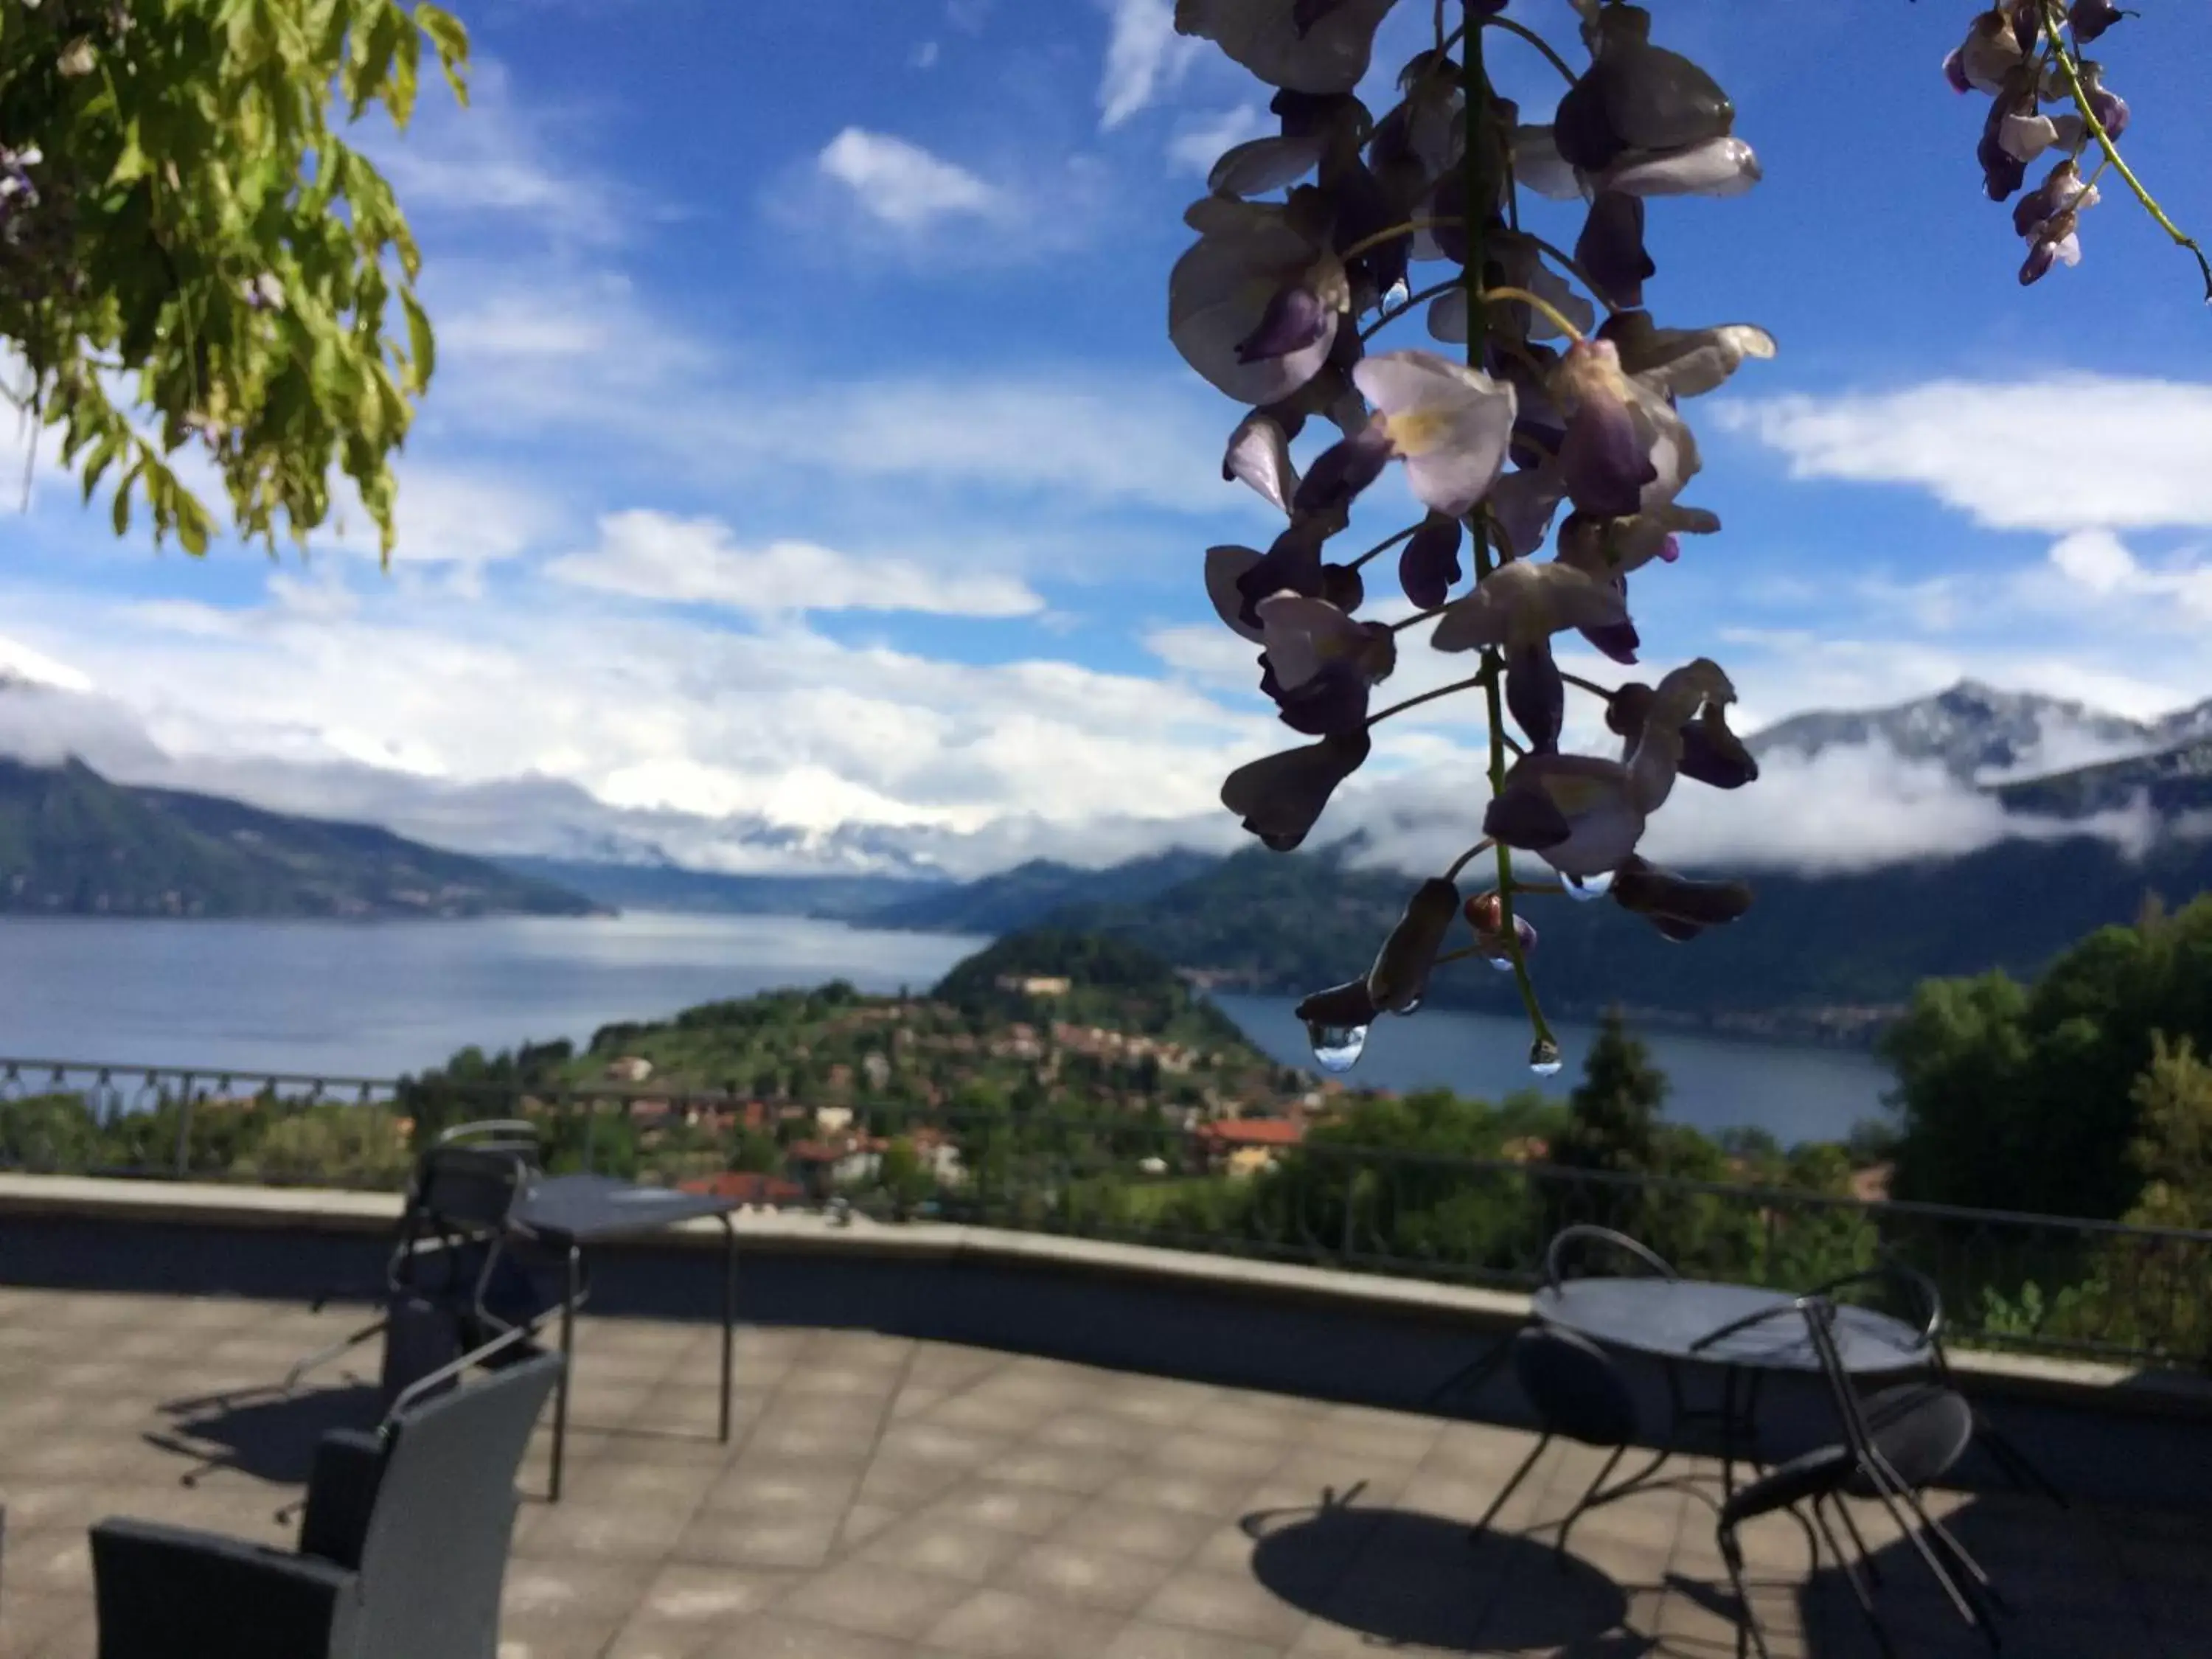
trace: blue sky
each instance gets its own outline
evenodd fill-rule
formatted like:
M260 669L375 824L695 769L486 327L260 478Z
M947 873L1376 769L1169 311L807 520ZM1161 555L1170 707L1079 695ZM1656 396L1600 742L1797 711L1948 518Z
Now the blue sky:
M922 826L989 863L1032 849L1103 857L1169 838L1233 837L1212 797L1228 767L1284 743L1243 647L1215 623L1198 580L1207 544L1267 538L1270 512L1217 473L1236 409L1185 368L1164 339L1165 282L1212 155L1261 127L1267 89L1166 26L1170 0L828 0L779 7L708 0L482 0L458 8L475 33L477 98L464 114L433 92L404 141L371 137L422 236L442 368L402 463L401 551L385 574L356 537L322 535L306 560L225 547L202 562L114 538L52 478L0 526L0 659L99 702L70 741L125 771L150 741L170 775L434 829L422 803L520 779L550 782L701 860L746 861L714 824L765 820L817 841L846 825ZM2023 291L2007 211L1982 199L1973 156L1983 100L1953 95L1938 67L1974 8L1936 0L1772 5L1660 0L1656 33L1727 85L1766 178L1747 198L1654 204L1650 303L1662 323L1759 322L1783 349L1692 410L1708 464L1689 495L1727 524L1634 595L1653 667L1711 653L1735 675L1749 726L1806 708L1901 701L1968 675L2145 715L2211 696L2212 324L2191 264L2115 186L2084 222L2085 262ZM2190 66L2212 60L2212 8L2149 0L2097 48L2136 115L2124 149L2179 222L2212 234L2212 116ZM1840 855L1964 834L1937 787L1858 770L1781 783L1715 836ZM1461 703L1401 724L1376 764L1374 811L1395 787L1450 797L1481 732ZM1515 40L1491 47L1502 87L1543 119L1558 77ZM1371 96L1428 31L1428 6L1403 0L1385 27ZM1566 0L1516 0L1510 14L1570 46ZM1407 510L1395 479L1362 508L1380 536ZM520 846L488 807L448 838ZM1534 216L1571 243L1573 209Z

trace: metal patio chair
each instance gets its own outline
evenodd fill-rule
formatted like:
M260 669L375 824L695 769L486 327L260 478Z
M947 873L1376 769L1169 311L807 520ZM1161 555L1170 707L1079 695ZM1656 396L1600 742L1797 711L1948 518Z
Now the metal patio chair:
M535 1425L562 1368L559 1355L534 1352L519 1333L507 1333L405 1389L375 1432L333 1431L320 1442L295 1553L216 1534L131 1519L104 1520L91 1530L100 1659L497 1659L501 1589L517 1507L516 1476ZM472 1367L504 1360L495 1370L464 1386L453 1386Z

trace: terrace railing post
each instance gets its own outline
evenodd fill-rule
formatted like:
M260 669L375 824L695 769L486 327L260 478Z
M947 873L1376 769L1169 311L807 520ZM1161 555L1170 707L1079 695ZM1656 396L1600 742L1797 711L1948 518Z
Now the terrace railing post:
M191 1173L191 1155L190 1139L194 1111L193 1076L188 1073L183 1075L180 1087L177 1134L173 1158L173 1173L176 1179L182 1180L188 1178Z

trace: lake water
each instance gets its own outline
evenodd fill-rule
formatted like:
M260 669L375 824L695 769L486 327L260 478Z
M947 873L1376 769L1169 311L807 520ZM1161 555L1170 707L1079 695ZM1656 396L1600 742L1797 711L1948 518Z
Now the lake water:
M1857 1121L1882 1114L1881 1097L1895 1079L1879 1058L1863 1051L1744 1041L1656 1028L1637 1032L1670 1083L1664 1115L1706 1131L1743 1125L1765 1128L1785 1146L1808 1139L1841 1139ZM1373 1028L1360 1060L1342 1079L1346 1085L1403 1091L1442 1086L1462 1095L1492 1100L1529 1088L1562 1100L1577 1083L1597 1027L1576 1022L1552 1021L1565 1066L1551 1079L1535 1077L1527 1067L1530 1030L1522 1018L1488 1013L1426 1008L1413 1018L1385 1018ZM1283 1062L1311 1066L1311 1056L1304 1026L1291 1012L1295 999L1222 994L1214 999L1259 1046Z
M702 1002L842 977L873 993L927 986L983 942L971 937L878 932L799 919L641 915L611 918L372 923L0 918L0 1057L382 1078L428 1068L471 1042L488 1049L564 1036L580 1042L613 1020L656 1018ZM1873 1057L1853 1052L1729 1041L1655 1030L1645 1039L1673 1085L1668 1115L1701 1127L1758 1124L1784 1141L1838 1137L1876 1111L1889 1074ZM1436 1085L1490 1099L1532 1085L1561 1097L1572 1085L1593 1030L1570 1024L1558 1029L1566 1069L1548 1081L1528 1073L1526 1028L1503 1016L1437 1010L1380 1023L1349 1083L1401 1090ZM1267 1052L1291 1064L1310 1060L1291 998L1221 997L1220 1004Z

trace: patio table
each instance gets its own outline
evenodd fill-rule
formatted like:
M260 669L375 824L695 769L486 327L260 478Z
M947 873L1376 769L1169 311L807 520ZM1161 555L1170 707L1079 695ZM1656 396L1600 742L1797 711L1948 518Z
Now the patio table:
M556 1395L548 1496L557 1502L561 1491L576 1306L582 1297L584 1247L609 1239L653 1231L710 1216L720 1223L725 1237L719 1437L725 1444L730 1438L738 1272L737 1241L731 1215L739 1206L736 1199L635 1183L604 1175L580 1174L538 1178L526 1190L510 1217L510 1225L540 1246L566 1258L566 1291L562 1303L560 1343L564 1361Z
M1595 1277L1573 1279L1538 1290L1532 1304L1536 1318L1607 1346L1653 1356L1664 1365L1675 1420L1666 1448L1631 1486L1649 1480L1672 1449L1671 1440L1683 1421L1700 1415L1717 1415L1722 1430L1723 1492L1733 1493L1736 1440L1754 1437L1759 1383L1771 1371L1818 1373L1821 1364L1802 1319L1793 1312L1794 1294L1770 1288L1685 1279ZM1853 1377L1891 1375L1923 1369L1931 1363L1923 1334L1900 1320L1871 1309L1841 1304L1836 1307L1835 1344L1844 1370ZM1686 1364L1717 1366L1723 1372L1723 1400L1717 1413L1691 1412L1684 1403L1677 1368ZM1719 1340L1700 1346L1715 1331L1747 1321ZM1747 1372L1751 1382L1739 1402L1739 1377Z

